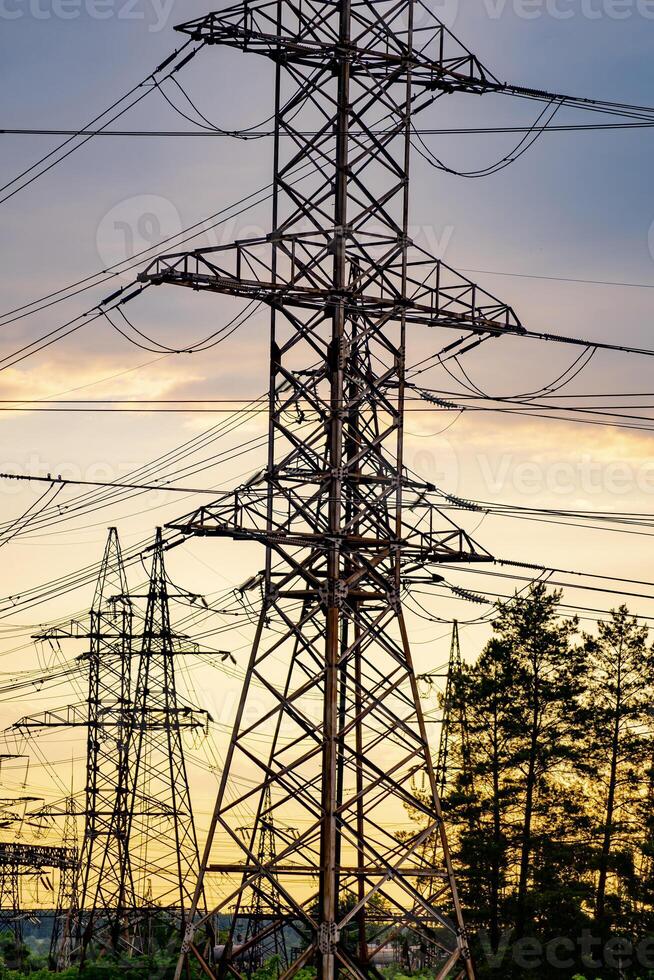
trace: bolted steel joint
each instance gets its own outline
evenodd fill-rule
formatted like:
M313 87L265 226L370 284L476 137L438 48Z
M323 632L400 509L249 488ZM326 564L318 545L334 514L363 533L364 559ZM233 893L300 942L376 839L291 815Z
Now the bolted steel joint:
M317 939L319 949L322 954L329 954L334 952L339 940L340 934L335 922L322 922L319 926Z
M465 929L459 928L457 930L457 944L460 950L462 958L465 960L471 960L471 954L469 946L469 937L467 932Z
M388 592L388 601L390 606L394 611L399 613L401 609L401 604L400 593L398 589L393 589Z
M341 608L347 600L348 594L348 588L345 582L339 580L332 589L327 585L322 586L318 589L318 593L321 604L326 608Z
M186 924L182 945L182 953L187 954L190 950L195 932L195 925L192 921Z

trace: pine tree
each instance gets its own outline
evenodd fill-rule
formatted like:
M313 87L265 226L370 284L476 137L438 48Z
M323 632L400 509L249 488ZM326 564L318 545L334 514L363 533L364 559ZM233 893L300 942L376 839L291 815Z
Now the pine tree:
M507 777L516 749L513 695L514 667L511 650L494 638L488 643L474 667L463 667L455 697L465 700L470 758L467 766L463 765L461 740L453 739L452 751L458 774L446 800L449 824L458 831L462 895L470 909L469 920L488 930L491 949L497 950L505 917L503 903L509 877L510 859L510 828L518 803L514 787Z
M548 593L543 583L535 583L526 595L516 595L512 601L500 605L494 627L496 634L511 652L515 677L514 691L513 740L517 747L512 763L517 791L521 798L521 812L515 828L517 852L518 876L515 898L515 925L518 936L524 934L528 921L533 921L538 903L537 895L529 895L533 882L533 858L537 841L551 832L546 823L551 814L550 802L552 793L564 790L566 773L575 759L578 742L576 727L584 685L584 652L571 644L577 629L577 620L560 620L558 611L560 592Z
M598 623L598 637L585 636L590 672L587 696L590 720L588 754L597 815L597 877L594 905L595 920L603 935L613 926L624 925L629 917L636 888L634 861L637 840L643 830L638 826L639 802L647 787L646 776L650 751L645 733L645 724L651 699L653 656L647 645L648 632L623 606L612 611L610 621Z
M582 906L588 901L588 849L580 846L577 838L587 819L575 781L584 688L586 650L574 644L577 622L559 618L560 593L548 593L544 585L536 583L529 592L499 606L494 633L475 666L463 668L459 695L465 699L469 734L470 770L474 793L459 778L446 799L449 823L458 829L459 864L463 869L463 894L472 909L472 919L488 929L490 946L496 950L503 928L513 928L518 936L529 930L554 932L576 927L583 918ZM461 769L460 746L454 741L452 752L456 768Z

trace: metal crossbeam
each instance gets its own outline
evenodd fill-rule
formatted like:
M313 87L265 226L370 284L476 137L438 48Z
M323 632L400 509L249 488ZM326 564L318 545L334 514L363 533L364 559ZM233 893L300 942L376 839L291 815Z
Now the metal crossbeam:
M31 870L52 869L68 869L76 867L77 855L75 849L9 842L0 844L0 866L22 868Z

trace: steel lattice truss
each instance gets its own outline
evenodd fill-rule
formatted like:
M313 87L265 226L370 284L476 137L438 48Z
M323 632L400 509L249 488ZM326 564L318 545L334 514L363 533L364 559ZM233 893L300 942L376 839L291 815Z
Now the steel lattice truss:
M430 504L403 474L403 440L407 331L423 326L464 330L469 337L523 333L512 309L408 240L411 115L445 93L497 91L499 83L433 17L411 0L292 2L276 1L233 6L178 28L210 44L226 44L273 59L275 79L274 197L271 233L263 239L158 258L140 278L147 284L171 283L271 307L269 449L266 471L247 485L174 523L181 532L258 541L266 546L264 600L204 858L199 897L205 872L220 872L230 884L217 912L253 907L261 893L277 905L277 929L294 927L302 953L283 973L288 979L306 963L315 963L323 980L339 974L360 977L375 973L373 954L400 936L438 965L438 977L474 977L401 604L402 570L423 561L486 561L490 556ZM189 929L176 974L194 956L209 976L216 970L195 939L202 916ZM248 949L228 942L218 968L240 978L247 965ZM407 806L421 811L423 829L397 833ZM276 817L274 856L263 862L258 842ZM239 814L245 807L256 813L255 829L247 841L238 832ZM411 781L425 770L429 788L426 800L415 801ZM274 926L259 926L262 943Z
M117 532L112 528L109 535L91 612L90 630L86 816L80 867L79 910L75 940L85 948L100 925L108 931L113 947L117 946L119 937L127 935L127 917L137 904L130 860L127 824L129 762L127 752L127 736L130 714L132 610Z
M286 946L284 931L278 927L279 897L274 882L263 882L264 887L254 888L252 896L253 904L249 906L240 905L238 909L238 921L235 925L235 941L239 947L239 960L242 965L242 972L248 975L261 968L269 957L278 957L281 970L287 968L289 963L289 952ZM277 834L270 790L269 786L264 793L257 826L240 828L242 833L249 836L249 847L256 843L257 851L256 859L259 865L274 865L277 861Z
M11 728L26 735L61 727L87 729L87 752L84 808L75 814L85 817L80 858L73 872L65 872L69 906L64 917L56 918L52 941L52 958L60 969L76 959L85 960L89 946L130 954L147 951L148 938L143 923L155 905L178 917L181 929L199 864L181 737L183 730L207 731L208 713L177 702L173 657L198 651L185 639L172 634L161 546L156 550L144 621L140 617L134 601L145 597L129 594L117 531L111 527L100 569L89 624L74 622L64 629L55 627L36 637L55 643L70 638L87 641L90 649L79 658L88 668L88 701L20 719ZM63 812L48 807L31 816L38 818L70 817L68 806ZM158 882L154 897L151 881Z
M454 734L460 740L460 751L465 762L469 757L469 737L465 705L461 703L461 693L462 661L459 636L458 622L454 620L442 708L441 731L436 766L439 794L443 796L448 785L452 781L449 771L451 746L450 742ZM469 767L466 766L465 777L469 777Z
M63 924L56 922L53 934L52 957L59 967L66 966L72 955L83 954L91 939L104 932L106 941L116 949L120 940L131 942L127 921L137 904L130 862L127 817L129 804L127 736L131 707L130 681L131 667L132 607L128 595L120 545L116 529L110 528L87 625L73 621L68 628L55 627L34 638L57 644L64 639L82 639L89 643L89 650L79 658L88 668L88 694L86 702L20 719L11 727L25 734L61 727L84 727L87 731L87 754L83 836L80 857L70 889L70 908ZM68 822L70 815L67 811L62 814Z
M161 530L158 528L149 583L141 649L126 750L129 763L128 775L130 807L127 824L127 836L133 843L131 858L138 894L145 894L152 880L156 889L154 897L159 905L176 912L179 918L180 933L184 932L199 868L199 853L190 796L182 736L184 728L197 727L199 713L178 703L174 663L178 648L170 622L168 583L164 563ZM151 802L150 806L142 806L144 793Z
M75 873L78 863L78 854L74 848L49 846L11 842L1 842L0 847L0 935L7 932L11 934L18 947L23 941L23 921L24 915L21 905L21 891L20 882L23 877L41 877L44 871L58 870L60 874L59 898ZM63 909L58 903L54 913L55 922L62 914Z
M71 924L79 921L78 882L80 868L79 859L61 869L57 899L50 942L49 962L53 969L65 969L71 965ZM63 833L62 845L78 854L78 837L77 824L79 813L74 797L70 797L66 802L66 816Z

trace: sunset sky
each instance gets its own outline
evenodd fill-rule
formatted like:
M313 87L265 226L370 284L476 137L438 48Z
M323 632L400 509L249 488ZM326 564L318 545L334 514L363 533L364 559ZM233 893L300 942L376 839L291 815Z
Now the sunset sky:
M530 329L654 348L651 311L654 286L653 132L642 130L545 134L521 160L489 179L465 179L435 171L416 156L412 168L412 232L414 240L512 305ZM99 137L2 205L2 311L11 310L147 248L270 182L271 140ZM204 355L161 355L134 348L99 319L46 350L0 372L2 471L113 481L206 431L227 417L216 413L63 413L14 411L9 399L237 399L261 396L267 384L267 319L263 311L225 343ZM407 463L424 478L463 498L567 509L651 512L654 485L653 432L497 414L416 411L407 415ZM0 0L1 127L74 128L85 124L147 74L181 43L172 26L212 9L206 0ZM654 67L650 51L654 13L645 2L622 0L432 0L431 7L498 78L551 91L642 105L654 104ZM208 497L152 492L4 543L0 557L0 596L17 596L100 559L108 525L117 523L125 548ZM451 512L494 556L650 582L652 537ZM259 124L272 113L272 66L264 59L218 48L203 50L179 79L209 120L225 129ZM465 357L466 370L479 388L497 394L531 391L559 375L580 352L572 348L507 339L485 345ZM0 684L79 652L36 649L29 637L38 624L69 618L90 607L91 585L12 614L10 599L0 600ZM229 314L229 301L172 290L141 298L128 308L140 328L174 347L212 333ZM253 545L201 540L169 554L172 578L191 591L214 596L242 582L262 565L262 552ZM213 440L189 462L224 453L219 463L174 481L190 488L228 488L260 468L262 449L239 455L246 441L264 434L264 416L254 414L242 426ZM531 124L540 107L501 96L443 98L419 117L423 128ZM441 624L410 618L417 668L426 671L446 660L451 617L474 620L489 609L440 592L420 598ZM601 351L566 392L570 394L652 392L652 359ZM133 273L15 322L1 318L0 359L82 312L134 277ZM203 663L192 668L200 699L218 720L218 751L224 747L251 633L246 628L213 645L233 649L239 665L230 678ZM60 733L39 739L28 789L52 801L70 784L70 758L81 758L81 739ZM436 156L454 168L473 171L507 155L520 136L428 137ZM9 181L55 145L54 137L1 135L0 182ZM0 704L0 727L27 713L84 698L66 684L37 691L24 689ZM156 92L111 128L179 129L188 126ZM265 233L271 221L265 202L193 242L213 244ZM3 524L20 516L45 489L0 481ZM467 588L511 593L515 583L460 571L447 580ZM570 589L565 601L601 611L618 604L621 597ZM484 624L461 627L463 655L474 657L490 631ZM193 777L201 814L207 813L215 782L198 768ZM421 380L433 388L453 390L453 379L435 370ZM556 122L590 122L597 117L563 108ZM632 611L654 617L654 601L628 599ZM426 331L412 342L424 356L438 341ZM64 505L81 491L68 487L56 501ZM143 583L143 568L133 567L133 585ZM57 786L43 760L57 763ZM7 777L13 792L21 779Z

